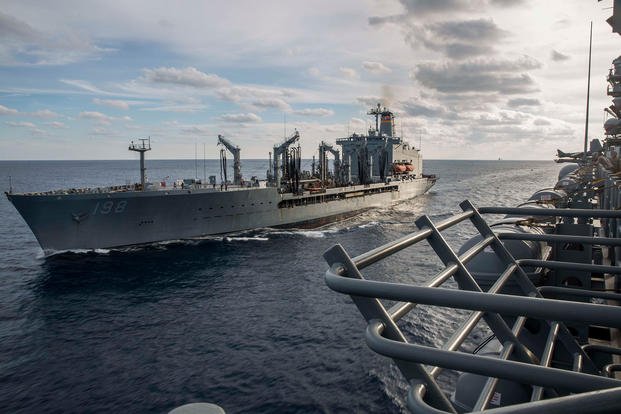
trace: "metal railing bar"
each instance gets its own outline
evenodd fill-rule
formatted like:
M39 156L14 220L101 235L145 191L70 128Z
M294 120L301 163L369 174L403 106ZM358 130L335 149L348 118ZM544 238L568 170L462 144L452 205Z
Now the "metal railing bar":
M476 311L471 313L471 314L466 320L451 336L442 347L441 349L449 351L454 351L458 349L480 320L485 313L482 311ZM502 288L515 269L516 265L510 265L490 288L488 292L491 293L496 293ZM433 367L429 372L432 377L437 378L443 368ZM514 332L517 336L519 332Z
M499 381L499 378L489 376L477 400L473 411L481 411L485 409L492 399L495 390ZM503 360L508 360L514 348L514 343L508 342L503 345L502 351L498 357ZM523 317L519 317L514 324L512 331L515 336L518 336L525 323L527 318Z
M517 263L515 259L509 252L504 244L498 239L480 213L476 208L468 199L459 204L463 211L473 211L473 215L470 219L472 223L481 235L492 235L497 239L491 246L494 251L501 261L506 264L511 263ZM522 267L518 266L515 273L515 280L525 296L539 298L543 298L525 272ZM566 327L562 324L559 339L570 354L577 353L583 353L583 351L578 345L573 336ZM594 363L584 354L587 372L595 374L598 370ZM544 318L545 324L549 326L550 322L548 318Z
M565 414L578 412L582 414L613 414L621 412L621 388L612 388L608 389L592 391L578 394L574 394L550 399L534 402L529 402L503 407L485 410L485 414ZM407 398L407 406L413 413L442 414L446 412L430 407L424 399L425 391L424 385L420 384L410 387Z
M484 410L491 400L494 392L496 388L500 378L492 377L488 377L482 390L481 391L473 409L473 411L480 411ZM514 344L508 341L505 345L500 355L500 359L507 360L512 352L514 348Z
M621 371L621 364L617 364L613 363L614 364L608 364L603 367L603 372L605 372L608 377L612 377L613 379L614 372L618 372Z
M545 296L546 294L559 295L564 295L582 297L586 297L606 299L621 301L621 294L617 293L602 291L597 291L581 289L569 288L553 286L542 286L537 289Z
M425 383L417 382L410 386L407 395L407 405L412 413L423 414L446 414L446 412L435 408L431 406L425 402L424 398L426 391Z
M427 241L444 264L455 263L459 268L455 274L454 278L460 290L473 291L482 293L482 290L467 268L459 259L457 255L446 241L441 233L432 221L428 216L423 216L415 221L416 225L421 229L428 228L433 231ZM518 358L526 362L532 362L533 355L512 333L506 322L499 314L490 312L485 312L483 318L487 324L501 342L510 341L516 343L516 354ZM494 238L494 242L492 247L496 244L501 244L491 231L485 234L480 232L482 237L486 238L490 236ZM478 214L473 207L472 212L471 221Z
M433 277L425 286L432 287L439 286L455 274L455 272L460 268L455 264L450 264ZM493 241L493 237L489 237L482 240L462 254L458 259L464 263L469 261L488 246ZM390 308L388 312L395 323L406 314L418 305L414 303L405 303L401 302L394 305Z
M548 367L551 362L556 340L558 336L560 328L560 324L557 322L553 322L550 327L546 343L541 359L541 366ZM535 386L532 393L531 401L536 401L540 400L543 396L544 388L540 386Z
M454 275L454 273L458 270L458 266L455 264L451 264L437 274L429 281L424 286L431 287L436 287L441 285L447 280ZM398 321L406 314L415 307L418 305L416 303L406 302L400 302L390 307L389 313L394 321Z
M595 324L611 327L621 327L621 307L601 304L597 304L501 294L491 294L480 292L439 288L431 288L398 283L391 283L366 280L353 280L341 277L328 270L325 277L326 284L335 291L352 295L416 303L429 305L497 313L512 316L525 316L538 319L575 322L589 324Z
M572 370L575 372L582 372L583 364L583 355L578 353L577 353L573 355L573 363Z
M377 353L396 359L416 362L420 364L437 365L448 369L501 378L521 383L557 388L571 392L580 392L591 391L608 388L621 387L621 381L601 376L575 372L551 367L547 367L515 361L451 351L446 351L427 346L393 341L382 336L383 326L379 321L373 321L367 326L365 337L368 346Z
M478 254L491 244L494 240L494 236L488 236L483 238L473 246L461 255L459 256L459 260L464 264L468 262L474 258Z
M362 269L405 248L417 243L425 239L431 234L431 230L423 230L405 236L392 242L385 244L367 252L357 256L352 259L358 269ZM469 218L474 213L470 212L463 212L454 215L437 223L436 228L443 230L459 223Z
M405 343L407 342L400 329L392 319L380 301L376 297L355 296L350 297L368 324L369 323L380 323L388 338ZM395 363L401 372L408 381L415 379L424 381L428 386L430 400L436 405L451 412L455 411L451 403L435 381L427 372L423 366L410 361L394 360ZM336 276L340 281L359 282L366 282L348 254L342 246L337 244L323 254L330 267L326 274L326 284L329 274L334 275L332 269L346 275L346 277Z
M482 214L521 214L537 216L577 217L600 218L621 218L621 211L617 210L587 209L549 209L526 207L481 207L477 210Z
M596 245L621 246L621 238L605 238L599 237L577 236L546 234L518 233L508 233L500 232L496 235L502 240L518 240L541 241L557 243L565 242L586 244L591 245Z
M558 269L575 270L591 272L621 274L621 267L601 265L578 263L570 262L550 261L531 259L517 259L516 262L521 266L527 266L542 267L552 269Z
M586 344L582 346L582 349L588 354L593 351L598 352L617 355L621 355L621 348L597 344Z

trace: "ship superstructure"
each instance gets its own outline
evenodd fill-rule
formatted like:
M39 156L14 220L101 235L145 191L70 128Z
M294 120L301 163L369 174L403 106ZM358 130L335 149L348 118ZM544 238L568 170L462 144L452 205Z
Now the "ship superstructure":
M319 162L309 171L302 170L300 135L297 130L272 150L266 180L242 178L241 149L229 139L219 134L221 173L219 186L216 176L210 176L207 183L194 179L177 180L172 186L162 183L149 183L146 178L145 153L151 149L150 141L133 142L128 149L140 153L140 183L102 188L69 189L35 193L6 193L33 232L45 252L79 249L105 248L179 239L187 239L266 227L311 227L348 217L370 208L384 206L422 194L435 184L435 176L422 175L422 160L419 150L411 147L399 137L394 136L394 114L379 105L368 113L376 116L376 129L371 128L367 135L353 135L336 141L337 148L323 141L319 147ZM227 177L227 151L233 155L233 181Z

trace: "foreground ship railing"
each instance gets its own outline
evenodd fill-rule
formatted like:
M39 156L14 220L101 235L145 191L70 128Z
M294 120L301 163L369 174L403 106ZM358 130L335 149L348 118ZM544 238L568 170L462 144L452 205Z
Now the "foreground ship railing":
M332 289L350 296L368 323L365 336L368 346L376 352L392 358L410 385L407 403L412 412L449 412L480 411L497 405L491 412L585 412L596 409L600 412L621 412L621 381L614 378L614 373L621 369L609 356L621 354L619 347L579 343L579 327L600 327L621 328L621 307L600 303L580 302L592 299L621 301L621 295L613 292L571 288L563 286L536 288L522 267L534 266L572 273L589 272L593 274L621 274L621 267L597 264L529 259L514 259L500 239L538 240L565 246L621 246L621 239L575 235L547 234L495 234L481 215L488 213L501 213L563 217L567 220L603 219L613 222L621 218L621 211L583 209L485 208L478 210L467 200L460 204L463 212L434 224L426 215L416 221L419 231L353 258L338 244L323 254L330 267L325 276L326 283ZM360 272L365 268L421 241L427 241L446 267L421 286L366 280ZM471 313L440 348L409 342L397 324L419 304L467 310ZM467 263L489 247L505 267L486 293L467 268ZM446 369L486 377L471 404L464 404L463 393L473 395L473 386L465 384L467 391L459 390L459 380L451 401L445 394L436 379ZM441 232L468 219L480 235L480 241L459 255L447 243ZM483 320L499 343L497 351L488 356L458 351L476 327L481 328ZM520 394L506 386L508 380L516 387L527 387L527 397L507 394ZM459 289L445 288L448 280L455 280ZM398 301L388 310L380 300ZM511 282L516 286L508 295L505 290ZM544 298L543 294L566 299ZM507 400L512 400L515 405L508 405Z

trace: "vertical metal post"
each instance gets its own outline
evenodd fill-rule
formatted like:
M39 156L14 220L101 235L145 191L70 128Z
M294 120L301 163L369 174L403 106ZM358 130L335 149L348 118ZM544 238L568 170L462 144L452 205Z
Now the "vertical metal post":
M586 112L585 132L584 141L584 146L583 161L586 162L587 156L588 127L589 121L589 110L590 90L591 68L592 44L592 33L593 23L591 20L590 29L589 56L588 73L587 93Z
M141 190L144 191L145 189L146 174L145 161L145 153L144 151L140 151L140 162L141 182Z

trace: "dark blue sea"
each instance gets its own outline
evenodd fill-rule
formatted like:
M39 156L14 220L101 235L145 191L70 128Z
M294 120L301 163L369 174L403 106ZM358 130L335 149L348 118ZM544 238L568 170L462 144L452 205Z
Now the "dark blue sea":
M276 413L405 412L406 385L397 369L386 359L369 351L364 342L365 323L349 299L328 289L322 278L327 267L321 253L338 242L353 256L416 230L414 219L425 213L437 221L459 210L458 203L468 198L478 206L495 205L516 206L538 189L555 185L559 167L552 162L504 161L452 161L426 160L426 172L441 176L435 187L426 195L315 230L286 230L264 229L195 241L176 241L132 248L60 253L45 258L29 228L4 196L0 199L0 411L7 413L163 413L189 402L219 403L228 413ZM4 161L0 163L0 188L8 191L10 175L14 192L131 183L138 179L137 161ZM368 278L420 282L441 268L427 245L407 249L388 261L364 270ZM448 311L422 308L406 318L402 327L412 341L441 344L456 321ZM147 160L148 176L154 181L167 177L180 178L219 174L217 161L171 160ZM244 176L265 177L266 161L244 161ZM465 229L446 236L456 248L469 233Z

